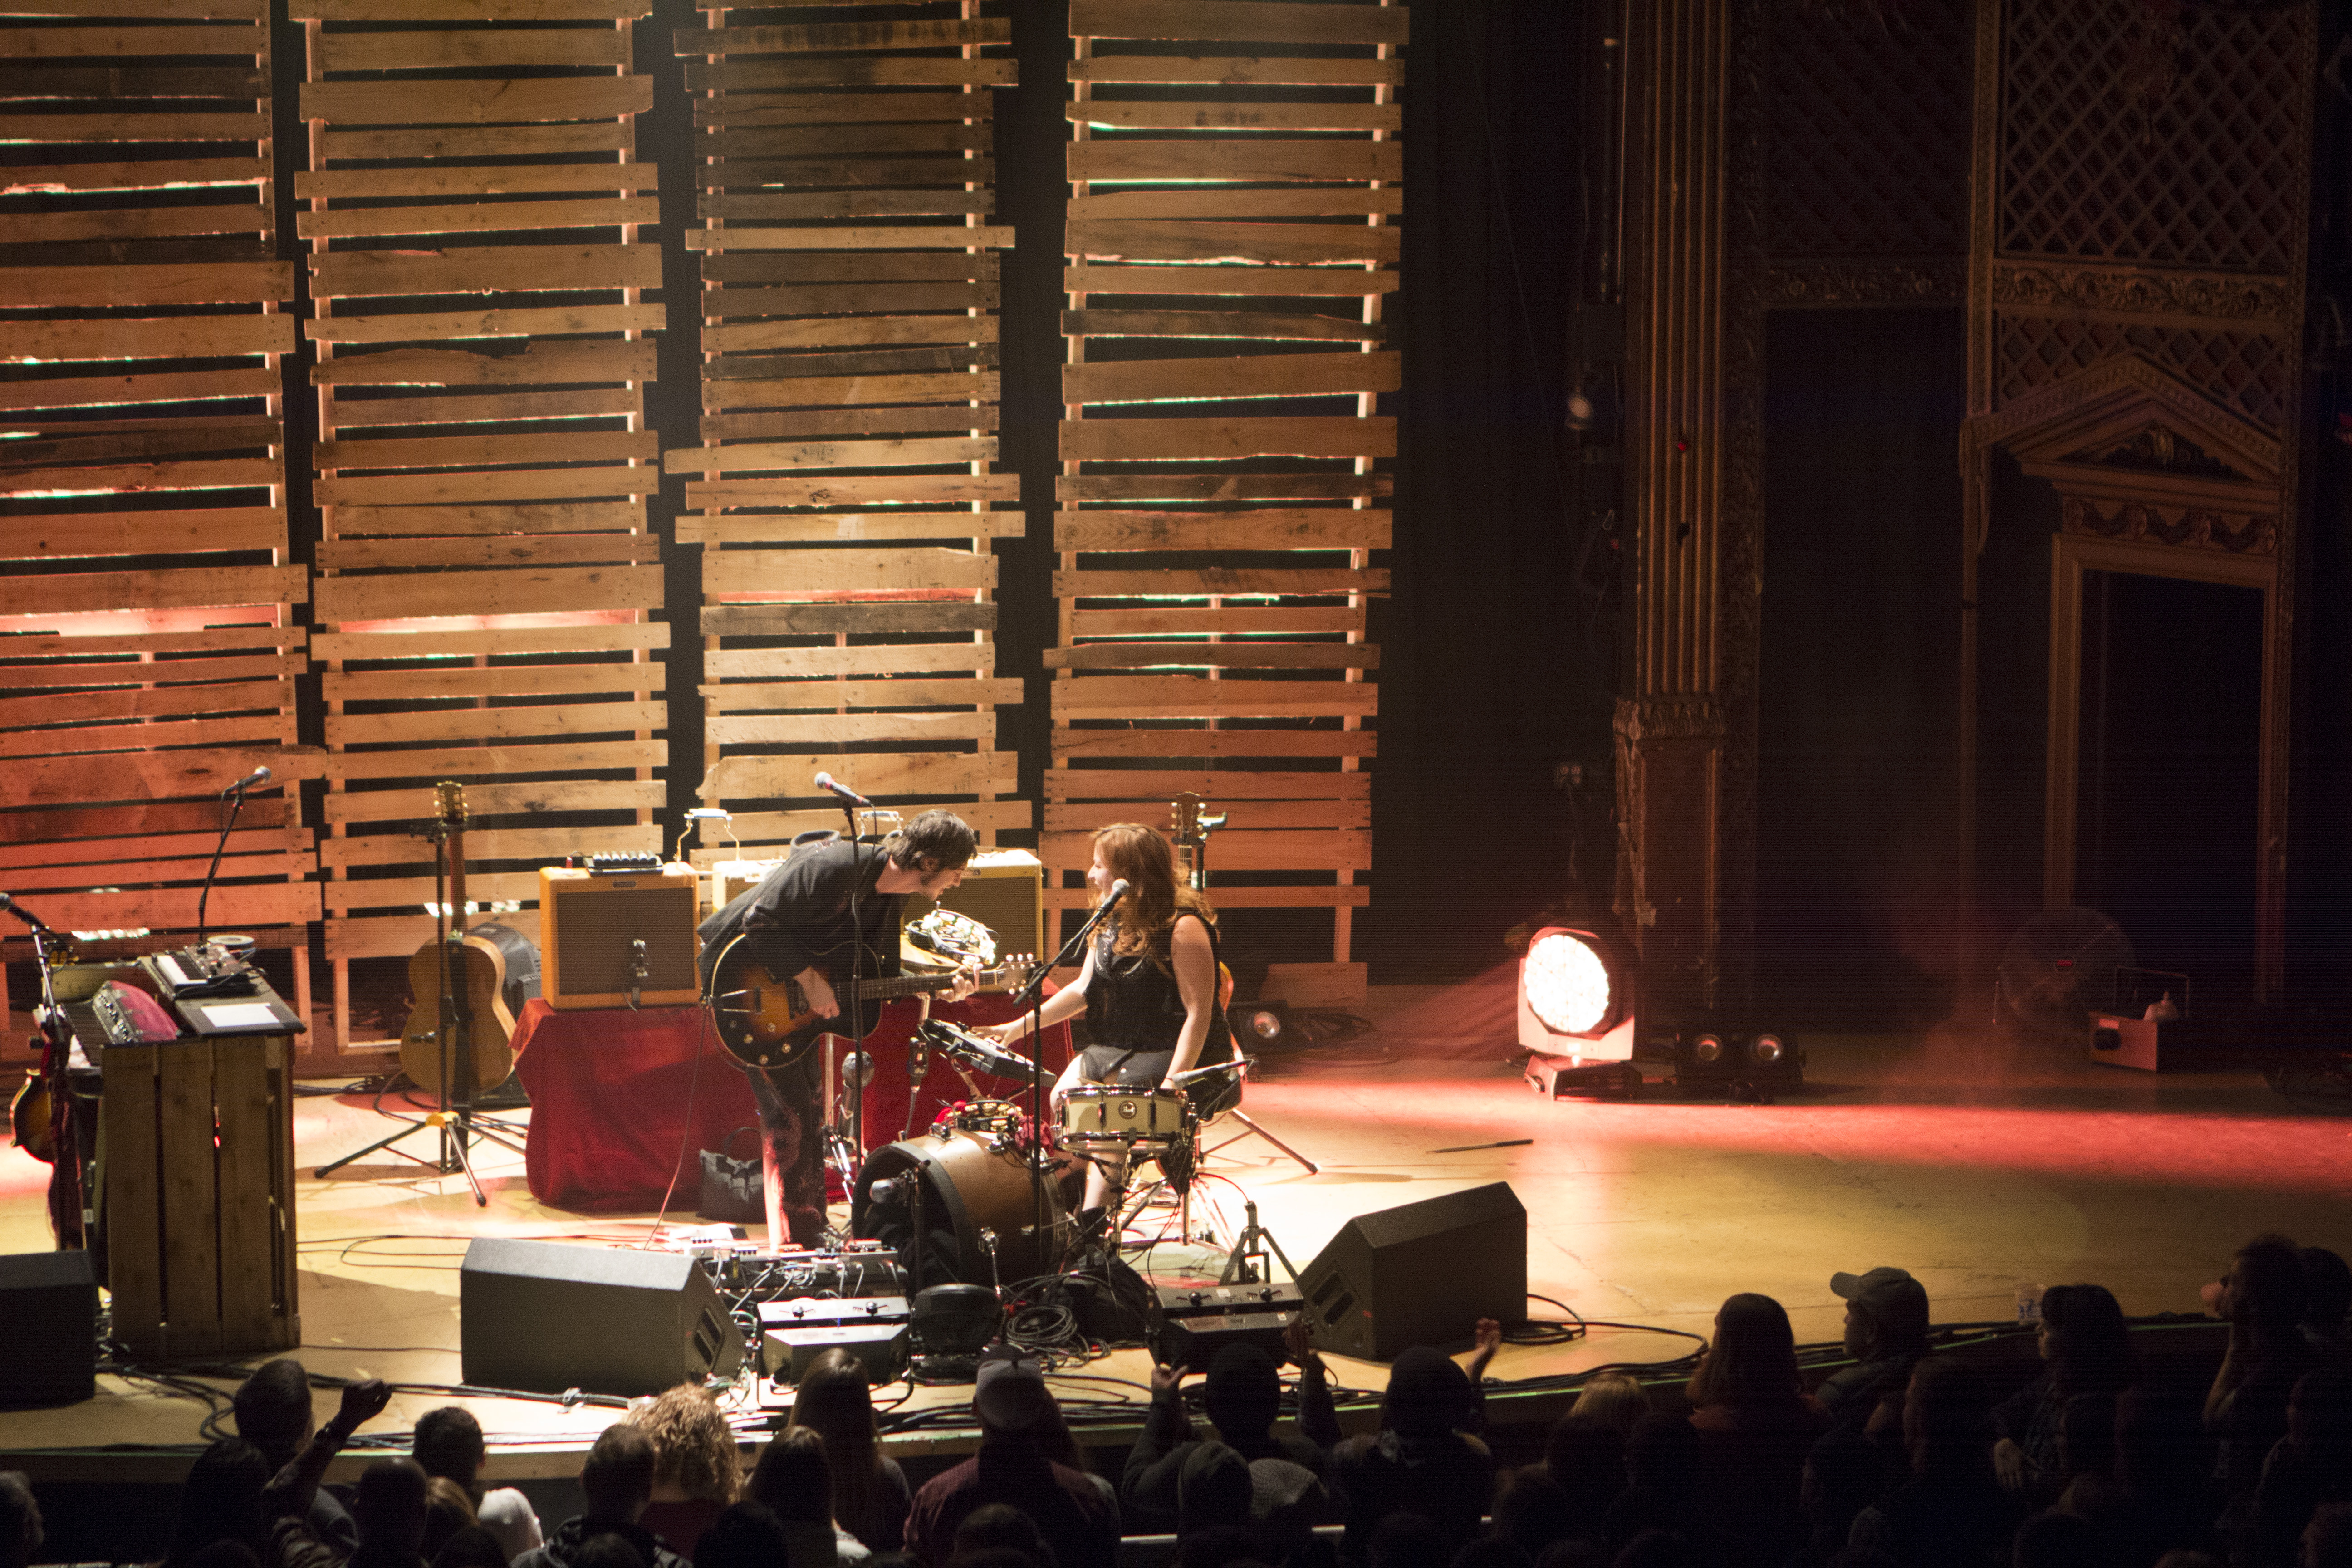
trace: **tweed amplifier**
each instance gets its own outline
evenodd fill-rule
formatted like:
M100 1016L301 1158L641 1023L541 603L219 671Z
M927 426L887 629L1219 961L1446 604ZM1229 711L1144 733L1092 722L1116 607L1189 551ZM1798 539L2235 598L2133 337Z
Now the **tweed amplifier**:
M905 898L902 913L908 923L919 919L936 907L943 907L978 921L996 932L999 956L1044 952L1043 879L1041 864L1032 852L1021 849L986 849L976 853L965 870L963 881L937 902L918 893Z
M543 996L554 1009L572 1010L633 1005L661 1006L692 1005L699 997L697 950L698 878L691 866L672 862L656 872L614 874L566 868L543 868L539 874Z

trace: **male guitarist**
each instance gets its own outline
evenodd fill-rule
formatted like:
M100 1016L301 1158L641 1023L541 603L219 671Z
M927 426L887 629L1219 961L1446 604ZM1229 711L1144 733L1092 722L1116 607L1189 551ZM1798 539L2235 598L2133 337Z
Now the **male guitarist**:
M698 930L706 986L719 952L740 932L748 934L772 974L796 980L814 1013L831 1019L843 1011L834 984L849 976L849 942L861 942L871 956L863 961L862 977L868 980L897 973L898 913L905 895L919 892L935 898L958 885L976 847L975 834L963 821L944 810L926 811L875 846L837 838L798 849L784 864L704 921ZM747 1068L760 1112L767 1219L772 1245L788 1234L795 1246L817 1245L824 1220L824 1142L816 1050L781 1068ZM948 994L958 1000L972 990L970 978L961 978Z

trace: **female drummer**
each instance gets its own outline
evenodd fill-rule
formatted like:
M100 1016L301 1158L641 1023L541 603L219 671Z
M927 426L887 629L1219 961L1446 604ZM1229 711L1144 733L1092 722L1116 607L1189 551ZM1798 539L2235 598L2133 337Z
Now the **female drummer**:
M1198 1066L1233 1060L1234 1044L1221 1005L1215 913L1200 892L1177 885L1169 842L1150 826L1118 823L1097 832L1087 881L1098 898L1120 880L1129 888L1098 927L1076 980L1046 1001L1039 1011L979 1032L1007 1047L1027 1037L1033 1021L1050 1026L1084 1012L1092 1043L1070 1064L1055 1085L1055 1113L1068 1091L1082 1085L1183 1090L1178 1076ZM1107 1205L1124 1180L1124 1155L1097 1156L1089 1164L1085 1207Z

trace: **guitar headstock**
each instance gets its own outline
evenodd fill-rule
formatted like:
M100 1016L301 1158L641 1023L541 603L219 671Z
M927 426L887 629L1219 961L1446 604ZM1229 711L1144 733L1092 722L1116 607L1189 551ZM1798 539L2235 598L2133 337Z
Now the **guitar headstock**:
M1171 802L1171 837L1180 843L1194 841L1199 837L1199 826L1203 797L1197 794L1186 792L1178 794Z
M462 827L467 819L467 811L463 784L456 781L442 781L435 786L436 816L446 826Z
M1036 960L1034 953L1010 954L983 973L983 984L992 986L1001 986L1024 981L1035 965Z

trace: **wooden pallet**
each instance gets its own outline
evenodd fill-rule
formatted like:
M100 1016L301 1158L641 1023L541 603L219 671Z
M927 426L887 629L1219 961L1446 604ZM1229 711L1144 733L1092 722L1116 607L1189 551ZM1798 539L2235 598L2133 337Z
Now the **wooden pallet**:
M0 826L0 880L46 921L115 951L155 951L190 934L221 821L222 787L264 763L274 771L227 843L205 913L212 930L252 931L268 945L293 948L297 1005L308 1004L307 924L319 911L311 835L287 784L317 773L320 759L296 747L294 679L306 668L305 631L289 624L309 586L289 552L279 357L295 347L292 268L275 260L269 29L260 0L125 0L0 21L0 83L18 106L0 171L0 329L13 363L0 385L0 757L10 781ZM23 960L31 947L12 921L0 959Z
M1365 642L1367 603L1389 585L1371 556L1389 546L1395 421L1376 412L1380 395L1400 388L1399 355L1385 346L1381 306L1398 280L1403 6L1211 0L1072 0L1063 423L1055 522L1060 646L1048 651L1054 727L1041 858L1053 873L1086 867L1091 829L1121 817L1161 823L1174 793L1195 792L1229 817L1209 850L1220 905L1328 908L1333 920L1330 963L1283 966L1289 989L1328 1002L1361 994L1363 967L1349 962L1353 911L1366 903L1370 847L1367 760L1374 753L1379 650ZM1063 887L1048 900L1073 908L1084 892Z
M735 811L731 823L701 825L694 858L706 866L843 820L811 782L820 768L908 816L934 805L957 810L991 843L999 830L1033 825L1030 805L997 798L1015 790L1013 755L998 748L996 704L1021 700L1020 682L996 674L993 539L1022 532L1017 476L997 472L999 257L1013 234L993 223L993 90L1013 84L1010 17L995 0L901 6L899 21L745 26L724 8L673 37L696 107L702 224L687 240L702 257L703 445L666 454L667 471L687 477L678 541L703 550L706 735L704 805Z
M433 931L434 849L415 833L440 778L467 784L469 889L477 911L535 933L538 867L573 853L658 849L665 721L661 570L644 501L660 480L643 405L664 310L643 296L661 285L660 249L638 232L658 218L655 167L635 161L634 116L651 107L653 81L631 71L633 25L651 9L644 0L295 0L308 39L309 168L293 178L310 254L320 441L312 457L321 522L315 605L326 712L326 951L334 966L337 1044L352 1043L350 963L410 952Z

